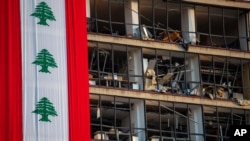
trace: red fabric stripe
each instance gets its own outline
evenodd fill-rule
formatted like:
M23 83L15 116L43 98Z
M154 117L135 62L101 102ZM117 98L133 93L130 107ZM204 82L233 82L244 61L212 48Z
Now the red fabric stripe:
M0 0L0 15L1 19L0 24L0 67L1 65L0 72L0 109L1 113L0 120L0 139L4 141L22 141L22 79L21 56L21 34L20 15L20 11L19 0Z
M84 0L66 0L65 4L66 8L66 22L67 44L68 80L68 91L69 113L69 141L90 141L90 121L89 98L89 94L88 71L88 55L86 25L86 5Z

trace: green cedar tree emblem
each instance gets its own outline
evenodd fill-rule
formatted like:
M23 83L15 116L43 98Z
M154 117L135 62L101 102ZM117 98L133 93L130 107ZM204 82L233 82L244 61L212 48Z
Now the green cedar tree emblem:
M56 21L56 20L51 9L45 2L42 2L38 4L35 9L35 12L30 15L38 18L41 20L36 24L45 25L49 26L46 21L47 19L51 21Z
M32 113L39 114L42 116L40 120L39 118L39 121L50 122L51 122L48 117L49 115L52 116L57 116L57 114L54 108L52 103L45 97L44 97L36 104L36 108L33 112L32 110Z
M40 65L42 67L40 71L39 69L39 72L48 73L50 73L50 70L49 72L48 67L56 68L57 66L57 65L54 59L52 54L50 54L48 50L44 49L42 49L38 54L36 57L36 59L33 63L32 61L32 64Z

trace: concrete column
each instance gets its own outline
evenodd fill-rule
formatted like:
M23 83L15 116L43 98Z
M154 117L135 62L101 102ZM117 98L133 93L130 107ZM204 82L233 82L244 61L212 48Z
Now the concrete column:
M247 125L249 125L250 123L250 115L249 111L245 114L248 114L246 115Z
M190 130L189 128L190 132L190 133L203 134L202 114L202 110L200 106L189 106L190 109L189 110L190 119L189 120ZM204 140L203 136L191 136L191 140L194 141L204 141Z
M243 15L239 17L239 26L238 24L239 28L239 33L240 37L246 37L247 33L246 34L247 30L245 23L246 24L246 19L245 17L247 16ZM248 44L246 38L240 38L240 46L241 48L239 49L247 51L248 50L247 45ZM247 23L248 26L250 24L248 23ZM249 18L249 13L248 16Z
M90 0L86 0L86 17L90 17Z
M141 54L141 50L139 49L134 49L128 52L128 66L129 74L132 75L142 75L142 64L140 63L142 58ZM129 77L129 80L135 82L137 82L139 84L139 88L142 89L143 87L143 81L141 77Z
M125 3L125 19L127 34L129 36L139 37L139 32L138 34L137 29L139 26L139 21L138 10L139 12L138 7L138 0L126 0Z
M244 95L244 99L250 100L250 73L249 64L243 64L242 71L243 69L243 75L242 73L243 77L242 75L243 85L243 89L244 87L243 91Z
M196 41L195 26L195 10L192 8L185 8L187 9L182 9L182 31L185 31L181 33L183 34L182 35L185 41L185 43L191 42L191 44L195 45L197 40Z
M200 74L198 65L199 67L199 59L197 55L194 55L194 56L186 58L187 70L188 72L186 74L186 80L188 81L192 81L190 82L194 81L199 82L200 80ZM200 95L200 92L197 86L198 85L200 84L196 83L189 83L190 90L194 89L193 88L197 87L197 89L190 92L192 93L190 94L195 94Z
M245 19L247 24L247 28L246 26L247 32L246 30L247 34L247 37L250 37L250 13L249 11L246 15L246 19ZM248 48L250 45L250 40L248 40L247 42ZM248 51L250 50L249 48Z
M144 114L145 116L144 109L144 102L142 101L136 101L138 102L134 102L131 110L131 118L132 128L138 128L145 129L145 118ZM140 141L144 141L146 140L145 135L145 134L144 130L135 129L133 132L134 134L138 136L138 140Z

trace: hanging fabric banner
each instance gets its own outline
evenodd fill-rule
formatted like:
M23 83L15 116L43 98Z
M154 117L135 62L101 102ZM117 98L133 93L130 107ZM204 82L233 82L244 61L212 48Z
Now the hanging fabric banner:
M57 140L64 141L68 140L68 94L67 83L67 67L66 36L65 9L64 0L50 1L52 0L46 0L44 1L22 1L21 6L22 54L23 90L23 131L24 135L23 137L25 141L32 141L41 140L52 141Z
M0 16L2 20L0 22L0 62L1 66L0 73L0 109L1 113L0 120L0 139L4 141L22 141L22 135L23 137L22 128L22 75L21 46L21 42L20 9L19 0L0 0Z
M4 140L13 141L23 140L24 141L71 141L82 140L86 141L90 140L89 98L88 89L88 70L86 22L85 1L58 0L56 1L46 0L28 1L11 0L0 2L1 16L7 20L1 22L0 27L5 33L1 35L1 64L7 66L0 72L7 75L0 76L5 81L1 81L1 111L7 114L0 118L0 122L4 123L3 130L0 130L0 138Z

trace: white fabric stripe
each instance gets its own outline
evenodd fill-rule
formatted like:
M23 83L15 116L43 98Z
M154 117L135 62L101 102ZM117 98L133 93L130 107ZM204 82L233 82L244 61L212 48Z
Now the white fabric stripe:
M23 99L23 141L68 141L68 102L67 79L66 33L65 16L65 7L64 0L37 0L31 1L24 0L20 1L21 11L22 49L22 55ZM52 54L58 68L53 68L49 67L48 70L52 73L46 73L38 72L42 67L31 63L35 61L38 54L43 49L47 49ZM51 122L38 121L43 117L39 114L32 113L36 108L36 104L45 96L53 105L58 116L47 116ZM30 15L35 12L35 7L41 2L45 2L51 9L56 20L56 21L47 20L48 26L37 24L40 20L33 16Z

